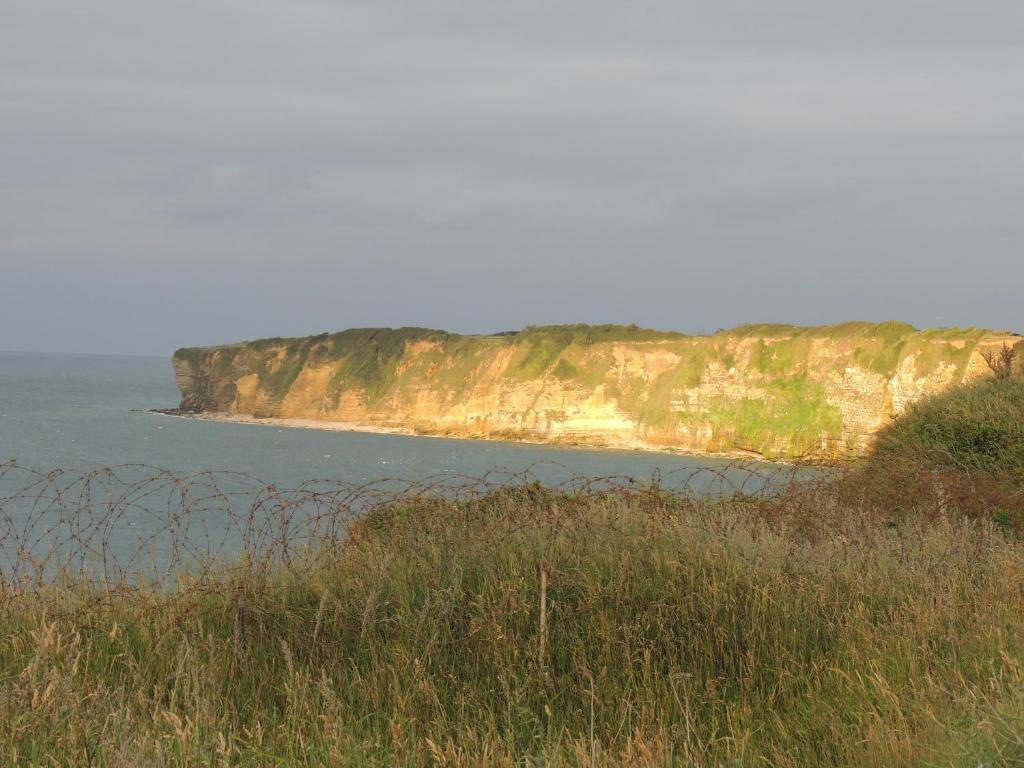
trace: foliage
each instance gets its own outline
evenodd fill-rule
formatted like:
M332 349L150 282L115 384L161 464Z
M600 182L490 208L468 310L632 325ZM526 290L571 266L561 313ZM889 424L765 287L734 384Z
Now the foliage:
M582 373L581 369L571 361L563 358L559 360L553 371L553 375L560 380L569 380L579 377Z
M565 494L522 485L462 503L424 497L393 502L354 527L346 545L313 551L291 569L232 562L200 584L183 579L177 591L100 588L65 582L4 599L0 636L0 750L16 765L309 765L801 765L1006 764L1024 758L1024 551L994 528L906 519L895 526L839 505L824 485L766 500L689 501L660 492ZM546 572L545 625L539 619L541 572Z
M519 380L539 379L556 368L563 356L575 354L589 358L588 348L596 344L619 342L660 342L686 339L685 334L644 329L634 325L627 326L609 325L579 325L529 326L509 339L515 349L515 354L508 368L508 375ZM595 377L588 374L584 366L574 365L575 370L562 366L555 375L561 379L582 378L593 381Z
M894 321L888 321L877 323L862 321L853 321L839 324L818 326L801 326L773 323L745 324L731 330L722 330L720 334L738 337L765 337L769 338L802 336L812 338L840 339L853 338L880 338L891 340L905 337L918 331L910 324Z
M331 394L337 396L345 384L354 385L364 390L370 401L391 382L395 368L411 342L429 340L444 340L449 336L446 332L420 328L406 327L397 329L351 329L327 337L322 357L334 360L342 359L343 363L331 383Z
M706 415L697 416L708 421L721 441L721 450L739 449L767 456L795 459L821 454L823 442L834 440L842 433L842 417L838 408L828 403L822 386L804 375L775 381L770 396L764 399L749 398L736 401L720 397L712 399L706 406ZM689 414L679 414L683 423L695 417Z
M590 344L604 342L627 342L676 340L689 338L686 334L672 331L664 331L642 328L634 324L626 325L603 324L599 325L577 324L568 325L528 326L515 335L520 341L535 339L541 337L556 337L562 339L567 343L575 343Z
M984 360L995 378L1002 379L1011 377L1018 372L1018 368L1015 363L1018 356L1018 349L1009 345L1004 343L999 351L988 350L982 353Z
M894 460L913 461L924 469L952 469L968 472L982 472L1024 479L1024 378L984 379L968 386L958 387L936 396L912 404L906 412L880 433L870 461L878 465Z

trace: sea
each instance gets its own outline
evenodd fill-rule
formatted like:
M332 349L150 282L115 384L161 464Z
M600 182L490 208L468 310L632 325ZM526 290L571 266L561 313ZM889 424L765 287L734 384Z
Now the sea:
M763 465L741 465L729 460L672 454L573 448L505 442L346 432L212 421L158 414L149 409L174 408L179 399L169 358L0 352L0 549L21 563L25 553L56 559L113 558L119 563L138 561L147 546L164 565L183 539L203 530L202 552L230 553L252 535L253 521L282 526L280 506L286 507L293 530L296 519L322 516L325 507L346 505L348 515L387 494L440 489L483 489L509 483L533 482L570 488L597 482L642 487L654 482L663 487L698 494L717 494L758 489L772 472Z

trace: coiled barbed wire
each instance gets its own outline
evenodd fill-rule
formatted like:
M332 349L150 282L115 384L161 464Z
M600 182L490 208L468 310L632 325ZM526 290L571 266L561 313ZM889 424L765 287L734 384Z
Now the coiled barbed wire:
M549 490L573 495L663 493L678 499L731 496L764 497L806 480L808 467L737 462L714 467L687 468L639 479L626 476L591 477L575 474L558 462L539 462L520 472L499 468L480 476L443 473L416 480L385 478L360 484L333 479L312 479L293 488L283 488L242 472L212 470L183 473L143 464L43 471L11 461L0 463L0 586L9 591L50 583L60 574L111 584L143 579L151 586L163 585L183 571L194 571L228 559L259 563L287 562L308 548L344 542L349 525L372 511L397 502L435 498L468 502L509 488L539 485L538 470L561 470L564 480L543 483Z

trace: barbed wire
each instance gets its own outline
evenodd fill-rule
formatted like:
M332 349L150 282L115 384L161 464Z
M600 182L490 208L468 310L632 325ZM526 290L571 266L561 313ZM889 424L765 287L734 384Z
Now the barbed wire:
M203 570L229 562L286 563L313 547L342 544L352 523L394 503L431 499L471 502L510 488L542 486L537 474L560 471L564 479L542 483L549 490L575 497L599 494L663 494L680 501L725 496L762 497L792 488L819 470L806 467L744 462L680 469L640 479L624 475L591 477L575 474L558 462L539 462L521 471L498 468L479 476L443 472L420 479L385 478L359 484L321 477L287 489L242 472L214 470L182 473L144 464L43 471L11 461L0 463L0 588L9 593L41 588L64 576L112 586L144 582L150 587L166 585L185 573L200 579Z

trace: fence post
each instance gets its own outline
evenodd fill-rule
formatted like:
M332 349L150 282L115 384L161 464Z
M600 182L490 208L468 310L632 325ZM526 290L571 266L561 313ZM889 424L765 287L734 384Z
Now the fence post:
M547 605L548 572L547 568L542 566L541 571L540 612L539 664L541 669L546 672L547 649L548 637L547 612Z

